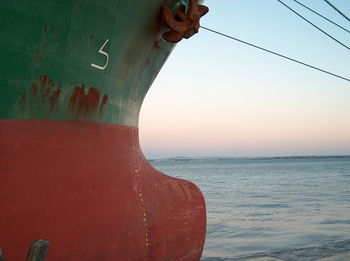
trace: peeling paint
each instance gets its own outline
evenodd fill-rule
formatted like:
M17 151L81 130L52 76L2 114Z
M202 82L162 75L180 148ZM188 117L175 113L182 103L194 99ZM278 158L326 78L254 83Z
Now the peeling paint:
M100 92L96 89L94 87L90 87L88 90L87 94L85 94L85 85L81 85L83 86L77 86L75 87L72 95L69 102L69 106L73 109L81 110L86 112L95 110L99 102L100 96Z
M32 118L38 117L51 118L63 117L69 120L87 121L98 120L104 115L106 106L108 101L108 94L102 94L100 90L92 86L87 89L85 84L73 87L67 85L62 87L61 84L58 84L46 74L41 74L38 79L33 81L25 91L21 93L18 99L19 101L15 108L17 114L19 111L23 118Z
M31 85L30 91L30 95L27 100L27 93L23 93L22 97L21 98L21 102L25 102L23 101L30 100L27 102L33 101L38 102L38 97L40 97L41 103L42 104L49 104L49 106L52 109L53 106L57 104L58 99L61 93L61 89L58 87L56 88L53 80L49 79L47 75L40 75L38 83L37 81L33 81Z
M108 99L108 94L102 95L100 90L91 85L88 89L84 84L80 86L75 86L73 91L69 98L68 107L68 114L70 119L75 120L79 120L83 121L87 120L100 119L104 113L104 109L107 103Z

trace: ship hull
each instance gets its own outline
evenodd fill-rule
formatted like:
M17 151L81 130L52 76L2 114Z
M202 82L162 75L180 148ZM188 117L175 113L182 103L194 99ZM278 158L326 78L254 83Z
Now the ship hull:
M31 242L41 239L49 241L48 260L168 260L199 260L204 244L206 225L205 202L200 190L192 183L167 176L154 169L143 156L138 142L138 120L142 102L150 86L175 45L162 39L162 35L167 29L160 18L161 6L165 5L174 10L180 7L177 0L134 0L24 1L2 0L0 4L0 230L0 247L6 260L25 260Z
M198 188L189 182L167 176L154 169L143 156L138 144L138 128L111 124L58 121L20 120L0 120L1 182L0 186L1 210L0 226L1 230L0 245L7 260L25 260L30 242L36 239L47 239L50 243L49 260L199 260L202 251L205 234L205 210L204 199Z

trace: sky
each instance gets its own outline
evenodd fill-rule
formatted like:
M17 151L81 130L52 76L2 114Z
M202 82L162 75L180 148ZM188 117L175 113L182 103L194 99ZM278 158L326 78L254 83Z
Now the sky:
M350 82L342 80L272 55L201 29L195 36L178 44L155 80L145 99L141 110L139 126L141 147L146 157L151 159L178 156L190 156L194 157L213 156L247 157L262 156L331 155L350 155ZM350 79L350 51L308 24L275 0L207 0L203 3L211 9L208 14L202 18L201 25L280 53L343 76ZM350 34L325 21L298 5L292 0L282 0L343 43L350 46ZM322 0L298 0L349 30L350 23ZM332 0L331 2L350 17L350 0Z

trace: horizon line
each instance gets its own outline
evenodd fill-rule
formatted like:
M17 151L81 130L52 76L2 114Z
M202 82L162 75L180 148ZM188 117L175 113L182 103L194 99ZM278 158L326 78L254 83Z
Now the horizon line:
M179 160L177 161L186 160L191 160L212 159L268 159L289 158L345 158L350 157L350 154L346 154L344 155L338 154L340 155L288 155L268 156L173 156L157 158L148 158L146 159L150 161L159 160Z

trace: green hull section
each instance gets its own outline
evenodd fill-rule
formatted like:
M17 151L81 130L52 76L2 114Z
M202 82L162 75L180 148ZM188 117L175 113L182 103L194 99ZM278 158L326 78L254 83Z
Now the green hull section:
M36 119L86 121L121 124L131 126L137 126L140 107L147 91L170 53L174 45L163 40L161 35L166 30L160 19L160 9L163 4L172 7L176 5L175 0L119 0L25 1L2 0L0 4L0 84L1 88L0 109L0 119Z

